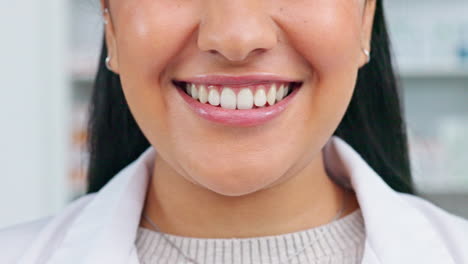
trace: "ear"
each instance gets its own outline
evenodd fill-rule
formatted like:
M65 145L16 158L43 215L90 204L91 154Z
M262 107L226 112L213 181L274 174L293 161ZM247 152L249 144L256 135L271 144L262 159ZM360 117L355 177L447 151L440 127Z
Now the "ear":
M373 24L375 14L376 4L377 0L365 0L363 11L361 33L361 48L371 51L371 44ZM363 56L360 56L361 60L360 61L360 67L364 66L367 62L367 57L361 49L360 54Z
M113 72L117 74L119 73L118 56L114 27L113 21L110 8L109 1L107 0L100 0L102 9L103 22L104 20L108 24L104 24L105 39L107 47L108 56L111 58L109 63ZM107 7L107 13L105 10Z

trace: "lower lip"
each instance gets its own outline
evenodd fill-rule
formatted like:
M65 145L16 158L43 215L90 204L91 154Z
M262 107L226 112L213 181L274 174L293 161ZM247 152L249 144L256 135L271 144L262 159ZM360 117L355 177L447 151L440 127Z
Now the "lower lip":
M193 111L201 117L207 120L225 125L245 127L260 125L265 123L277 117L286 109L301 87L295 87L287 97L272 106L268 106L259 108L255 108L247 110L241 110L225 109L218 106L213 106L209 104L204 104L194 99L183 91L180 87L176 87L178 92Z

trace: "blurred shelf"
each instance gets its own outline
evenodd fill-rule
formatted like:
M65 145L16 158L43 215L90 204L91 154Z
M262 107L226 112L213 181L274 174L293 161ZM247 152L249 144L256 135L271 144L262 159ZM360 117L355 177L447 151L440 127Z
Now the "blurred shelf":
M464 217L468 219L468 192L424 192L419 194L420 196L430 201L436 205L454 214Z
M468 79L468 67L461 67L456 69L446 69L428 68L426 69L422 68L406 69L400 70L400 74L396 73L402 78L413 79L431 79L435 78L442 79L448 79L452 78L457 79Z
M97 71L97 64L99 55L97 54L90 53L83 51L73 51L73 60L70 62L69 67L71 74L71 79L74 84L79 83L78 87L86 86L94 82L95 75Z
M79 84L78 88L79 87L84 84L91 84L91 86L94 82L94 80L95 76L90 74L88 75L89 74L82 75L84 74L79 74L77 75L73 75L72 78L73 83Z

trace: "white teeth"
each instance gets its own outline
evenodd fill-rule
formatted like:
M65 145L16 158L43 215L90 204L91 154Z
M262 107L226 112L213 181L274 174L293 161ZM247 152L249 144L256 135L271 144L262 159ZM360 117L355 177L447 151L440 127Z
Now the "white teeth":
M286 85L284 91L283 99L285 96L286 98L287 93L288 95L289 89L289 85Z
M285 85L281 84L279 89L278 90L276 94L276 101L278 101L282 100L284 93L284 86Z
M225 87L222 91L220 100L221 106L222 108L231 109L236 109L236 95L232 89Z
M205 103L208 102L208 93L204 85L200 85L199 88L199 90L198 94L199 100L201 103Z
M197 99L198 99L198 90L195 84L192 84L191 87L191 92L192 98Z
M237 98L237 109L252 109L253 107L253 95L251 90L247 88L244 88L238 93Z
M263 107L266 103L267 100L265 90L264 88L258 88L255 94L254 100L254 104L259 107Z
M214 88L210 89L209 90L208 97L208 101L211 105L216 106L218 106L220 103L220 97L218 91Z
M267 101L269 105L273 105L275 104L276 96L276 86L274 83L270 88L267 94Z
M186 90L187 94L191 95L191 85L193 84L187 83L186 84Z
M291 91L290 85L274 83L270 86L262 85L258 85L258 86L254 93L252 87L241 88L237 95L233 88L225 87L220 87L213 85L207 85L187 83L184 89L188 95L202 103L208 103L214 106L220 106L226 109L251 109L255 106L260 107L271 106L280 101Z

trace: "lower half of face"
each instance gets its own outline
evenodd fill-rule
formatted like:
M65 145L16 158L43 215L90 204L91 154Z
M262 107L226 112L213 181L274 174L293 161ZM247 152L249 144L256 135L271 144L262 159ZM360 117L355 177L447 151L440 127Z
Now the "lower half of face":
M360 48L359 33L360 9L356 1L333 0L329 1L254 1L260 6L250 6L248 17L256 17L246 22L240 17L247 7L227 1L198 1L183 5L188 1L143 1L138 5L116 1L115 9L117 14L115 21L119 70L126 99L137 122L162 159L179 175L190 181L220 194L233 196L251 193L267 187L300 171L321 155L321 149L338 125L346 110L352 95L356 80ZM294 80L294 84L281 80L252 85L231 83L249 79L196 79L199 75L250 76L259 73L269 73L277 77ZM215 13L223 11L223 2L232 12L224 18L232 23L222 24ZM262 34L243 36L249 28ZM233 61L250 52L249 57ZM277 93L268 93L273 85ZM210 7L200 8L203 2ZM283 91L289 85L289 92ZM214 88L218 94L209 90ZM241 23L249 23L247 27Z

